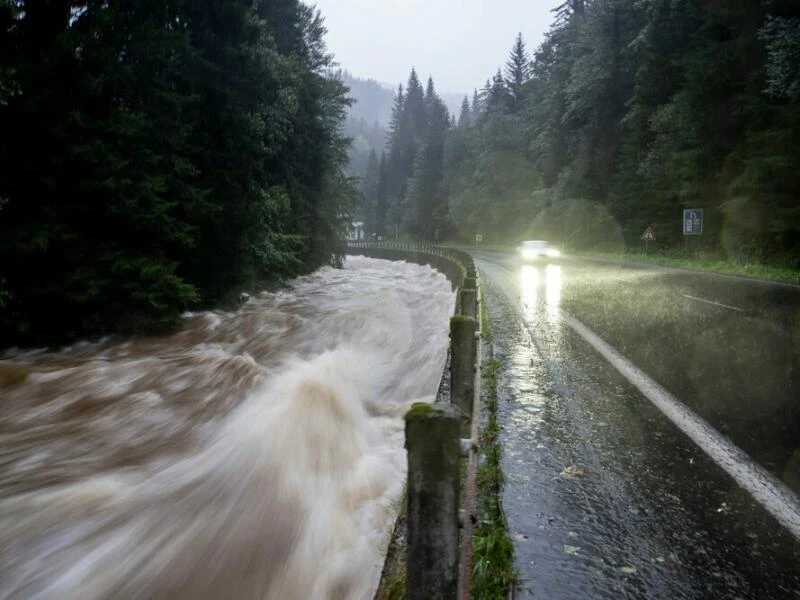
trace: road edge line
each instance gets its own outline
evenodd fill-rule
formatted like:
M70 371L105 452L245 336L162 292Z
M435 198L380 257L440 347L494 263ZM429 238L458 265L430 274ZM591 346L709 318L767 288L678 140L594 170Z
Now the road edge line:
M726 472L796 538L800 541L800 500L792 490L771 473L753 461L747 454L688 407L647 375L575 317L561 308L560 314L566 324L588 343L718 465Z

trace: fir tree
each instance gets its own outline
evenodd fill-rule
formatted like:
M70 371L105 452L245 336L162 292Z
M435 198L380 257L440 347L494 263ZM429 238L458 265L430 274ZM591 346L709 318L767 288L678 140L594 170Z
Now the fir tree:
M458 127L469 127L471 123L471 111L469 102L467 96L465 96L462 102L458 119Z
M530 60L520 32L516 38L505 67L505 80L506 86L511 97L512 108L516 109L521 107L524 97L524 85L528 80L530 76Z

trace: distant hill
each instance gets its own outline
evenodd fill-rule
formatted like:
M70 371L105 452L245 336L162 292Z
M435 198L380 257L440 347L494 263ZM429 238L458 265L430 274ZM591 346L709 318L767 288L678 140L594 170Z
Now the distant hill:
M349 155L349 163L346 170L349 175L363 177L366 171L370 153L374 151L379 158L384 149L386 137L386 129L390 121L394 95L394 91L373 80L355 77L347 71L339 73L342 80L350 89L348 96L354 100L348 111L347 119L344 125L344 133L352 139Z
M363 119L369 123L376 121L385 127L389 124L391 117L391 110L397 88L397 83L393 86L371 79L364 79L354 76L347 71L341 71L342 81L350 88L349 96L356 100L350 110L349 115L357 119ZM457 93L443 92L436 90L447 107L451 115L458 115L465 94ZM471 91L467 96L471 99Z
M379 158L385 146L386 133L390 120L396 89L372 79L362 79L353 75L347 71L341 71L340 75L342 80L350 89L348 96L355 100L348 111L348 116L344 128L345 134L353 139L350 151L350 160L347 170L348 174L361 177L365 174L369 156L373 150ZM439 93L450 113L457 116L464 96L460 94Z
M341 76L342 80L350 89L349 96L355 100L349 111L349 116L357 120L362 119L370 124L377 122L384 127L389 124L395 91L374 80L355 77L347 71L342 71Z

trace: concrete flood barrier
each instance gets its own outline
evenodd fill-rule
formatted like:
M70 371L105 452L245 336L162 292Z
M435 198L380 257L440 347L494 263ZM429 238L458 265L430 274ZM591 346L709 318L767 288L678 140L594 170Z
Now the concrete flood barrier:
M480 389L480 342L477 274L471 257L465 252L451 248L426 245L350 242L347 253L389 260L400 260L429 265L447 276L457 296L450 328L449 360L442 378L449 383L449 393L443 393L443 384L434 404L417 403L405 416L406 447L408 458L406 571L406 596L409 600L466 598L469 590L472 526L475 516L460 510L462 459L467 459L466 493L463 498L469 512L474 512L475 476L478 434L476 414Z
M475 388L475 364L477 353L477 323L474 318L461 315L454 315L450 321L450 402L458 406L461 411L464 427L462 433L468 437L472 414L472 407Z
M406 576L406 595L408 599L426 598L449 599L456 597L458 586L458 574L460 470L460 436L461 420L459 407L443 403L417 403L405 415L406 446L408 458Z

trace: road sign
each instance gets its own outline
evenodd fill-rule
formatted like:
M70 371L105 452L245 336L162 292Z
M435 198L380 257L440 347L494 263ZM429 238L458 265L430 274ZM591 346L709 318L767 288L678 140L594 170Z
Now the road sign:
M475 238L476 243L479 243L483 241L483 238L482 234L477 234L476 233Z
M648 226L644 233L642 234L641 239L647 241L655 241L655 237L652 226Z
M683 235L701 235L703 232L703 209L683 209Z

